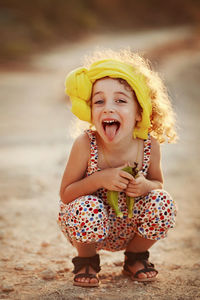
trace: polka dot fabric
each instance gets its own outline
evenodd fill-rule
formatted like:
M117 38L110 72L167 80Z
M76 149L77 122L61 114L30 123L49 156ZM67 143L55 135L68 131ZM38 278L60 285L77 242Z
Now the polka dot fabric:
M108 218L107 212L104 207L103 201L92 195L87 195L89 196L84 196L79 198L72 202L67 205L61 203L61 208L59 216L59 220L63 232L70 240L75 239L82 242L94 242L98 241L99 242L105 238L108 234L109 229Z
M133 217L129 219L126 203L126 196L124 192L119 193L119 207L123 214L123 218L116 217L114 211L109 205L107 201L107 189L99 189L95 194L80 197L68 204L63 204L60 200L60 209L58 221L62 231L71 243L75 240L85 243L95 242L98 250L102 249L110 251L116 251L125 249L130 241L136 233L145 238L154 240L158 240L165 237L169 228L173 228L175 223L176 208L174 202L169 194L163 190L154 190L144 197L139 197L135 198L135 204L133 210ZM98 158L98 150L96 140L95 131L87 130L90 141L91 149L91 153L86 176L89 176L95 172L100 171L97 164ZM142 170L143 175L146 177L150 161L151 145L151 141L150 137L144 141L144 154Z

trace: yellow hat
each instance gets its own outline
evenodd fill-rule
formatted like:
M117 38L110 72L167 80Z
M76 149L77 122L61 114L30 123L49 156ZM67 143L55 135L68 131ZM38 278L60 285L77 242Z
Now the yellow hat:
M66 92L70 98L72 105L72 112L80 119L91 123L91 96L93 83L98 79L106 77L117 78L121 78L127 81L127 82L132 88L135 92L137 99L139 103L142 108L142 117L141 121L137 123L137 128L134 129L133 136L141 138L146 139L148 135L148 130L151 124L150 122L150 118L152 111L152 107L149 88L147 85L145 77L136 69L132 66L128 64L115 60L109 59L98 61L92 64L89 69L83 68L78 68L68 74L65 84L66 88Z

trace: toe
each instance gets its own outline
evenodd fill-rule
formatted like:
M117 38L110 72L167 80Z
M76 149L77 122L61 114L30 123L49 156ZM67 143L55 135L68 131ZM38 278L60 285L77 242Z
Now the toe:
M84 272L86 271L85 268L81 269L77 274L77 275L80 274L85 274L86 276L76 278L75 280L76 282L85 283L91 283L95 284L98 283L98 279L96 278L89 278L87 277L87 273ZM89 275L90 273L92 274L96 274L96 273L90 266L89 271Z
M157 272L153 272L153 277L156 277L157 276Z
M148 277L147 273L143 273L143 272L139 274L138 275L139 280L140 279L144 279Z
M151 272L147 272L147 277L150 278L155 277L156 276L156 272L152 271Z
M151 278L153 276L152 273L153 272L148 272L146 273L148 278Z
M92 283L97 283L99 281L95 278L93 278L89 281Z

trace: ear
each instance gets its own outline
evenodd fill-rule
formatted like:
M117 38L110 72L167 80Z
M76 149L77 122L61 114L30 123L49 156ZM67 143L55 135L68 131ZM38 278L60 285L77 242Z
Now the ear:
M139 122L142 120L142 113L139 109L138 112L136 114L136 121Z

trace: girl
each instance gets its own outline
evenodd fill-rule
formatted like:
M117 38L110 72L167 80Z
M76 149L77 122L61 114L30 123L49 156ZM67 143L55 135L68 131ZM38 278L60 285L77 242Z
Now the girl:
M112 251L125 250L124 274L129 275L132 280L143 281L154 281L158 272L148 260L149 256L148 249L158 240L165 237L169 228L174 227L176 211L174 202L169 194L163 190L163 179L160 160L160 144L166 140L173 142L176 137L174 126L174 115L164 87L158 75L151 70L146 62L138 55L126 50L117 53L110 50L95 54L86 67L77 69L70 73L66 80L66 92L69 96L72 104L72 112L80 119L88 122L95 128L87 130L75 140L62 180L60 192L61 200L60 204L59 223L63 232L77 250L78 254L72 261L74 265L74 285L91 287L100 285L97 274L100 270L100 260L97 251L101 249ZM107 199L107 190L119 191L119 207L123 214L122 218L116 216ZM126 203L126 195L135 197L133 217L129 218ZM126 165L133 166L137 163L140 171L136 179L130 174L122 170Z

